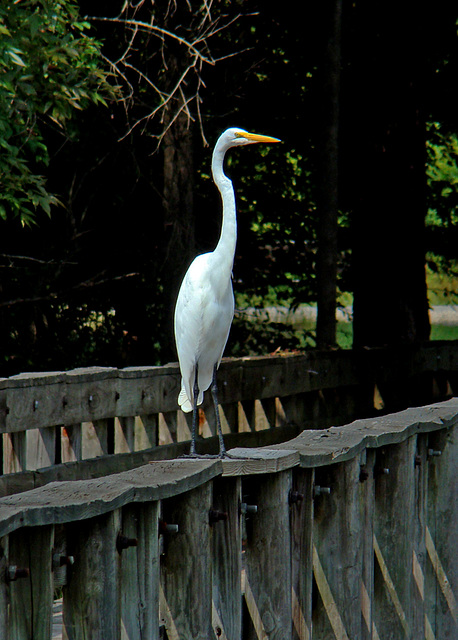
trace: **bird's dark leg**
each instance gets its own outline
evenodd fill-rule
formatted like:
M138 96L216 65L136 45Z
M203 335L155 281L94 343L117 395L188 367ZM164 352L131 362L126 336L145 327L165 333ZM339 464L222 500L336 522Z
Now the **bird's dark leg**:
M220 457L224 457L228 455L227 454L225 446L222 432L219 412L218 405L218 399L217 392L218 394L217 383L217 364L215 364L213 372L213 376L211 390L214 405L217 430L218 435L219 439L220 451Z
M196 453L196 439L197 435L198 413L198 409L197 405L199 393L198 378L198 366L196 363L195 370L195 377L193 389L193 412L192 417L191 440L190 455L195 457Z

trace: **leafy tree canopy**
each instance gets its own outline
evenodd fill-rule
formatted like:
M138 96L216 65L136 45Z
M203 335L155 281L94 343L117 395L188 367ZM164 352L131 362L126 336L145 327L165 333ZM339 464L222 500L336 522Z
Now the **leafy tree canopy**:
M70 0L25 0L18 2L0 4L0 216L18 218L25 226L32 223L37 209L43 210L49 215L51 206L57 202L56 197L48 191L44 174L49 161L49 154L44 132L50 128L64 135L70 135L69 124L75 111L84 109L91 103L105 103L105 99L113 93L100 53L100 43L87 35L90 25L79 18L77 3Z

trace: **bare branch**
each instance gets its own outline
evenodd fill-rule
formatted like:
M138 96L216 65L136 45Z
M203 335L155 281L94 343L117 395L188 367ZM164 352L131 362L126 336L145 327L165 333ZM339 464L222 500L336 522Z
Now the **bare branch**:
M128 279L128 278L137 277L141 274L137 272L130 273L98 280L91 279L80 283L67 289L56 292L51 292L46 295L38 296L27 298L18 298L6 301L0 302L0 308L7 308L23 304L35 304L41 302L53 302L65 297L69 293L84 289L85 290Z
M207 145L203 126L201 90L206 86L203 77L205 65L213 66L240 54L248 49L223 52L219 50L216 56L210 47L210 43L219 45L216 39L222 32L229 29L240 19L252 16L257 13L238 14L234 16L218 14L221 6L212 0L204 0L197 10L189 1L180 4L175 0L169 0L162 13L151 7L143 0L126 0L118 16L85 16L87 20L108 23L125 30L126 42L118 58L109 62L113 72L121 79L127 90L122 98L128 120L126 130L120 139L124 139L138 129L146 132L157 140L156 151L166 134L180 115L185 114L189 124L197 121L203 142ZM145 34L158 39L160 46L152 49L147 48L148 40ZM179 32L171 27L180 9ZM140 94L136 86L150 90ZM177 55L176 44L184 50ZM136 116L131 120L134 107ZM156 66L152 63L156 55ZM185 18L188 11L189 19Z
M129 19L124 19L108 17L85 16L84 20L110 22L122 24L127 27L133 27L150 32L160 36L166 36L182 44L191 52L204 62L213 65L214 61L202 55L200 51L190 42L179 36L165 29L156 26L151 23L147 23L140 21Z

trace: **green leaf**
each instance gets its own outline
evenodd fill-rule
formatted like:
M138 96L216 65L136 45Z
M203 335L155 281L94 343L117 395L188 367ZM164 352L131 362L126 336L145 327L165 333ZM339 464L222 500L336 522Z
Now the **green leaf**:
M15 64L18 66L24 67L27 65L26 64L18 54L11 50L8 50L7 53Z

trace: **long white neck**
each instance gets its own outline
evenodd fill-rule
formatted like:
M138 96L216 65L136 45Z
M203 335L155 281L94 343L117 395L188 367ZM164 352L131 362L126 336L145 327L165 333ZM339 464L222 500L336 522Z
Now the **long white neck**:
M227 146L216 143L212 158L212 173L214 181L221 194L223 215L221 233L219 241L213 253L214 258L218 261L220 268L225 269L229 269L229 278L232 270L234 256L235 252L237 235L236 208L234 191L231 180L224 173L224 157L227 150Z

